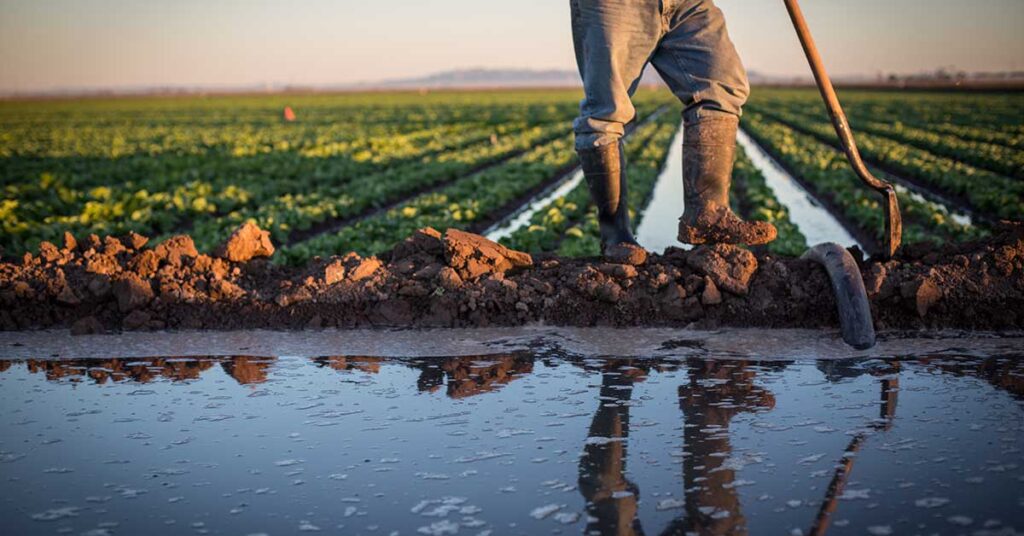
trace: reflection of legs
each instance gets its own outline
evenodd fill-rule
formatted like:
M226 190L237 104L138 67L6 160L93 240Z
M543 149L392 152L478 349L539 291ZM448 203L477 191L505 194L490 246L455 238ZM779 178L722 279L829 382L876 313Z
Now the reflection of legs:
M729 423L738 412L774 407L774 399L770 393L752 384L753 371L747 369L744 363L693 360L689 363L690 369L689 384L679 387L680 405L685 417L684 444L688 454L682 461L686 518L673 522L667 529L667 534L746 534L747 528L735 486L735 470L727 465L731 451L729 436Z
M603 374L599 408L593 418L584 452L579 465L579 488L587 503L587 510L591 520L588 524L586 533L624 535L643 534L637 515L638 488L625 478L626 444L628 437L629 405L633 379L616 372L607 372Z

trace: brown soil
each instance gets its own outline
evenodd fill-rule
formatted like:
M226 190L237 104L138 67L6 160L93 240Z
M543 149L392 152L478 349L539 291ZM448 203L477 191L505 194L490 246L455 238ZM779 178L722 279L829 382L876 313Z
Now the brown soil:
M265 234L250 226L235 233L213 256L199 253L188 236L174 237L152 248L144 236L65 238L63 247L44 242L37 255L0 262L0 330L66 327L79 334L114 330L363 327L467 327L544 323L548 325L818 327L834 327L839 323L825 270L810 261L773 257L722 244L693 250L670 249L663 255L652 255L640 266L607 263L599 259L558 258L514 252L477 235L451 230L444 235L430 228L418 231L381 258L364 258L354 253L314 261L302 267L277 266L266 257L273 249ZM1003 223L994 237L980 242L934 248L906 247L895 260L863 263L862 270L879 329L901 328L1024 329L1024 223Z

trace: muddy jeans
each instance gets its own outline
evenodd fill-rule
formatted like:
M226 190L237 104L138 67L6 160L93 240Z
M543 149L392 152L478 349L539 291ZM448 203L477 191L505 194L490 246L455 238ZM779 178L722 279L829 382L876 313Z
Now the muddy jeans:
M637 87L646 63L651 63L672 91L684 103L683 121L688 122L715 114L739 115L749 93L749 87L745 71L727 32L723 14L712 0L570 0L573 37L577 63L584 85L585 96L580 105L580 115L574 122L577 148L593 147L615 142L624 134L624 125L634 118L635 110L630 99Z

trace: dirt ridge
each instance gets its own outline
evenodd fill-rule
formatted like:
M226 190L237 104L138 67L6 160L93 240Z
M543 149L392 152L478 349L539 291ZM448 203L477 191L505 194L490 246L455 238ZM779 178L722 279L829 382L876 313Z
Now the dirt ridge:
M61 246L44 242L37 253L0 261L0 330L70 328L74 334L120 330L197 329L312 329L326 327L476 327L539 324L571 326L828 327L839 325L825 270L810 261L772 256L726 245L700 247L690 251L670 247L663 255L652 254L642 265L613 264L592 258L563 258L512 251L481 236L456 230L421 229L378 258L353 253L314 260L302 267L279 266L269 261L274 249L266 234L249 223L234 233L212 256L198 252L189 236L179 235L153 247L140 235L77 239L67 233ZM909 245L892 261L865 261L861 266L878 329L954 329L1017 330L1024 328L1024 223L1002 222L989 240L938 247Z

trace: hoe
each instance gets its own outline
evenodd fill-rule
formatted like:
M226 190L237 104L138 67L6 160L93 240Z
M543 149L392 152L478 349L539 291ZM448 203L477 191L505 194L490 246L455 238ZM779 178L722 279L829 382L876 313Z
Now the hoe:
M842 108L797 0L784 0L786 6L831 119L847 159L856 174L867 186L881 194L884 200L886 240L881 253L887 258L892 257L900 246L902 231L902 221L895 189L892 185L875 177L866 167L858 150L846 116Z

